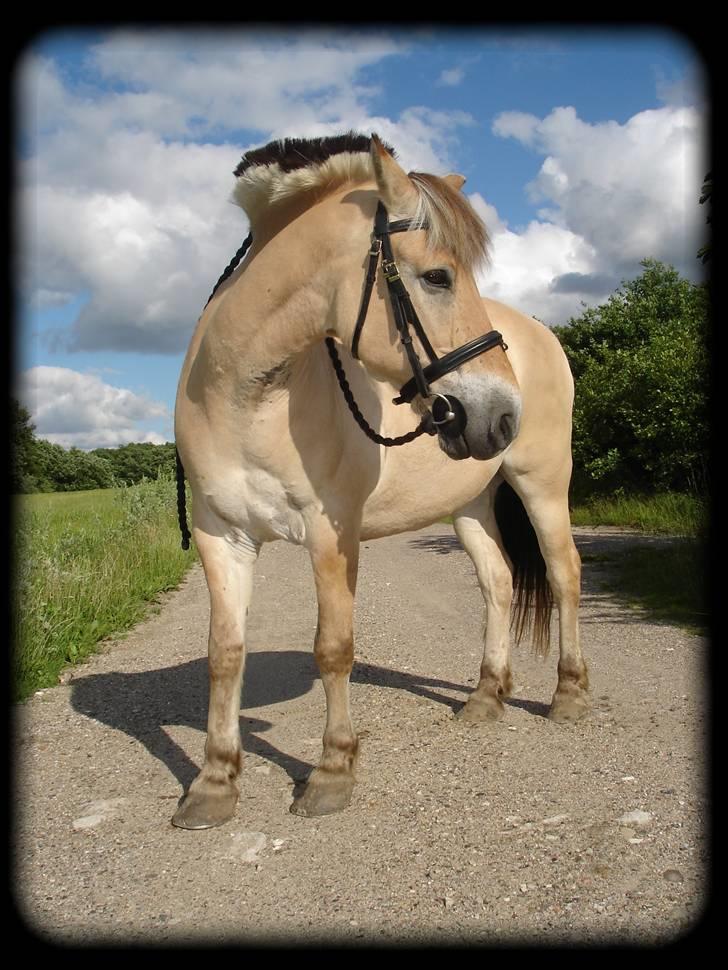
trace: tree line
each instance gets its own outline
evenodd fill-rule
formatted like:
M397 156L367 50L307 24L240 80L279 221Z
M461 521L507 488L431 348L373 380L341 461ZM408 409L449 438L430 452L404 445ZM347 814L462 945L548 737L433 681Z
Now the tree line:
M30 413L13 398L11 402L13 435L10 471L10 493L73 491L136 484L145 479L156 479L161 471L173 474L175 470L175 444L131 443L113 448L98 448L87 452L77 448L66 449L36 436Z
M709 423L708 414L709 354L709 301L707 287L681 278L675 269L654 260L644 260L640 277L624 283L605 303L570 319L566 325L553 328L567 355L575 381L572 496L578 501L593 494L650 494L662 491L707 491L708 484ZM132 443L116 448L99 448L86 452L76 448L66 449L36 437L29 412L13 399L12 404L13 450L11 462L11 492L60 491L108 487L156 478L161 470L175 472L175 444Z

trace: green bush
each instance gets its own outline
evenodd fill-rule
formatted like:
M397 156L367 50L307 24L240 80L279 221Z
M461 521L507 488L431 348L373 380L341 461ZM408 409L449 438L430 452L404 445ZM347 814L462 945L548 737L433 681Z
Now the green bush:
M706 287L681 279L676 270L653 260L644 260L642 276L627 283L602 306L587 309L582 316L554 330L567 354L575 381L573 440L574 464L573 492L577 499L595 493L675 491L703 491L707 489L709 433L707 407L708 366L708 299Z

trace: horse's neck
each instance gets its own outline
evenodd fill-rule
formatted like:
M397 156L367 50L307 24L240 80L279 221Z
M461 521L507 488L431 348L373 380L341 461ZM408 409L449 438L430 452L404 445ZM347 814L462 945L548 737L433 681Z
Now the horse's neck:
M274 373L289 369L292 363L311 346L323 338L328 309L326 296L315 288L300 261L287 265L284 253L272 243L250 253L250 261L232 284L219 298L212 301L206 316L201 322L201 334L211 369L223 383L226 379L242 393L247 384L265 384Z

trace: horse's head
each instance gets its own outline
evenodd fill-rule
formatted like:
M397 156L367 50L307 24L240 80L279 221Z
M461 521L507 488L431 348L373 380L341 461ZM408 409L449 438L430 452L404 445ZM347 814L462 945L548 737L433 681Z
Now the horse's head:
M492 458L509 445L518 432L521 408L518 384L499 336L493 331L475 282L474 271L486 255L487 235L485 227L460 190L465 180L461 175L440 177L405 172L374 135L370 151L379 198L371 197L372 206L382 203L374 217L373 252L382 247L382 264L374 295L368 307L362 301L358 323L350 337L355 354L373 375L403 386L403 398L421 412L431 407L442 449L452 458ZM409 335L417 358L406 351Z

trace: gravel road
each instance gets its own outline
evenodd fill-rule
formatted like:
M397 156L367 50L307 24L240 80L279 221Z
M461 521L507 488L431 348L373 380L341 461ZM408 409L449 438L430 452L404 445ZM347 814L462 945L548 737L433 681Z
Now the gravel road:
M574 529L584 564L582 639L592 687L592 713L577 725L557 726L545 718L556 679L556 648L543 662L525 644L513 653L514 692L502 722L470 728L452 717L475 685L481 655L482 601L470 561L446 525L364 544L356 612L357 645L351 692L354 722L362 737L357 787L347 812L311 820L289 814L292 792L319 758L325 700L312 655L316 608L310 565L304 550L282 543L264 546L249 621L249 649L241 721L246 754L236 817L221 828L198 832L172 828L169 818L202 761L206 715L207 591L199 565L151 618L83 665L65 685L39 692L15 712L14 896L20 923L39 941L60 945L490 945L634 945L675 943L700 926L709 897L708 840L706 641L671 626L652 622L605 591L603 558L638 540L619 531Z

